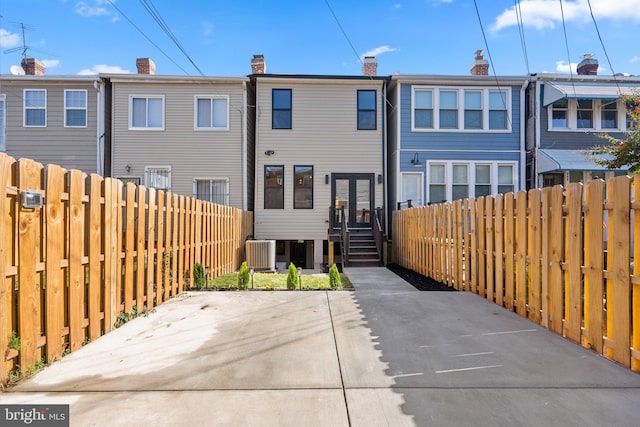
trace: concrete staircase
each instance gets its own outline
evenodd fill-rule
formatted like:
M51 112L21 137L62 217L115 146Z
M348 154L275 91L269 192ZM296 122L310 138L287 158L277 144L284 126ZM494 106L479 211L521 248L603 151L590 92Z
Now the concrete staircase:
M370 267L383 266L376 246L374 237L371 230L367 230L365 231L352 231L349 235L349 253L347 263L347 267Z

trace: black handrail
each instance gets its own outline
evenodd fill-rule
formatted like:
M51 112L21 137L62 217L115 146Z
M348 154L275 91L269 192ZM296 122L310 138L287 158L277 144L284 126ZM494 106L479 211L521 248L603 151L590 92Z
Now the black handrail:
M413 207L412 200L413 199L408 199L407 201L401 202L397 202L397 210L402 210L403 208L403 207L408 209Z
M378 207L374 211L373 234L376 246L380 260L383 256L383 243L386 239L384 227L384 207Z

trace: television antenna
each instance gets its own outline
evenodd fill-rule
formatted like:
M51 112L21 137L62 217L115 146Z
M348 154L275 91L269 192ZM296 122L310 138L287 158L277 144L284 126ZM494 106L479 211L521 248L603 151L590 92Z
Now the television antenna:
M27 57L27 51L31 48L26 43L25 30L29 30L31 31L35 30L35 27L24 23L12 22L20 27L22 35L22 47L17 47L5 50L4 53L11 53L15 52L22 51L22 55L23 59Z

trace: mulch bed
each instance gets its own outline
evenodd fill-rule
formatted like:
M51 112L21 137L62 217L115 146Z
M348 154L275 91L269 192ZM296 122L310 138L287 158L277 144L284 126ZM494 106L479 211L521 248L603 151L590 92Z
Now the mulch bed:
M394 273L411 284L417 289L421 291L455 291L455 289L447 286L447 285L430 278L424 276L418 273L395 264L388 264L387 268Z

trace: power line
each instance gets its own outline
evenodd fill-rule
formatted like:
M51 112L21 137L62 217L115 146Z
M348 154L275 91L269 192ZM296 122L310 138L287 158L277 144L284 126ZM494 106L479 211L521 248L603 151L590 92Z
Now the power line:
M531 74L529 65L528 56L525 37L524 32L524 26L522 18L521 4L519 0L514 0L514 8L516 16L518 23L519 33L521 42L521 46L523 51L527 73L529 76Z
M566 50L567 51L568 63L569 67L570 79L574 93L574 96L577 96L576 91L572 68L571 61L571 56L570 54L568 40L564 12L562 0L559 0L563 27L563 31Z
M621 91L620 87L618 83L614 69L608 54L596 21L592 8L590 0L587 0L588 6L589 6L590 14L594 24L598 37L604 52L613 76L614 81L617 87L619 92Z
M187 75L190 74L175 61L161 48L149 37L121 10L115 4L112 0L107 0L109 4L131 24L141 35L162 53L162 54Z
M344 29L335 13L330 5L328 0L324 0L329 10L341 31L352 50L360 63L363 64L363 60L362 59L355 48L349 37Z

